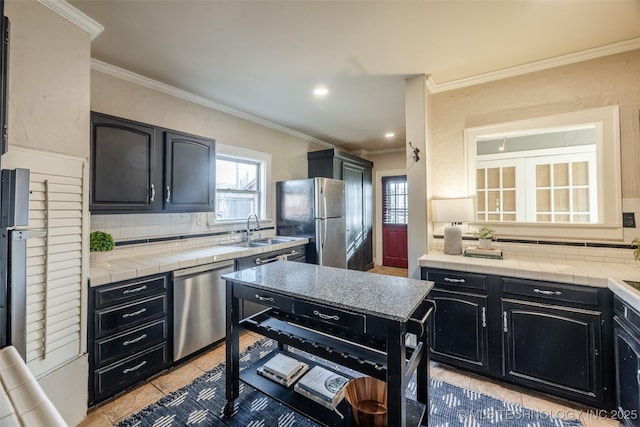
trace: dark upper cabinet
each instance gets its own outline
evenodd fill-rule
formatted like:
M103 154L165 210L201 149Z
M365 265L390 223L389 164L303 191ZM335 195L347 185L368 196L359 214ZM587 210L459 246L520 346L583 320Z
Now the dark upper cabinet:
M154 127L128 120L96 113L91 114L91 172L90 211L95 212L133 212L151 211L161 208L159 201L161 194L160 186L162 181L158 179L162 160L157 146L156 133Z
M164 204L165 210L178 211L201 211L214 209L215 162L214 141L209 139L194 136L165 130L164 135L165 162L164 181Z
M123 213L175 211L209 211L214 210L215 144L213 140L182 133L99 113L91 113L91 174L90 209L92 213Z
M350 269L365 271L373 268L373 244L372 229L373 215L372 192L372 174L373 162L333 149L308 152L308 177L326 177L345 181L347 266Z

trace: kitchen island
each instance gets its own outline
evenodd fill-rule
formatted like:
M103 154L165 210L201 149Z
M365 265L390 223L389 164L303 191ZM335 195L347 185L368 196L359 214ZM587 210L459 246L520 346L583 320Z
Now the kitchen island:
M256 366L247 368L241 374L239 368L239 334L242 329L248 329L278 341L281 352L293 347L337 364L386 381L387 385L389 426L426 425L425 406L428 400L428 318L433 308L426 298L433 285L429 282L308 264L281 261L224 275L226 283L227 323L226 346L226 398L225 415L232 416L234 411L234 401L239 395L239 380L244 381L324 425L350 425L350 413L342 410L345 419L286 388L254 375ZM239 317L239 302L242 298L266 304L270 308L244 320ZM417 373L417 401L405 398L405 391L414 372ZM417 336L416 346L406 344L406 339L410 332Z

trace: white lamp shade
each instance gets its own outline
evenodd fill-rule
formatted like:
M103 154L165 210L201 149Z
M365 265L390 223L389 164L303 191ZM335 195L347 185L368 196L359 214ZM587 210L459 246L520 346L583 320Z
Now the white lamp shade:
M474 213L473 198L456 198L454 199L440 199L432 200L432 218L433 222L448 223L459 223L473 221L474 219Z

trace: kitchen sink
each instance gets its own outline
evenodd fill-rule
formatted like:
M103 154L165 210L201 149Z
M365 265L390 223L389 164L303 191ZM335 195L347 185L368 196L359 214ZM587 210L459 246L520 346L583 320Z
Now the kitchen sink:
M297 239L292 238L284 237L269 237L271 238L252 239L250 242L244 241L224 244L223 246L246 247L261 247L283 243L291 242Z
M251 240L250 244L251 243L253 243L265 245L270 245L284 243L290 242L295 240L297 239L285 237L272 237L270 238L266 238Z

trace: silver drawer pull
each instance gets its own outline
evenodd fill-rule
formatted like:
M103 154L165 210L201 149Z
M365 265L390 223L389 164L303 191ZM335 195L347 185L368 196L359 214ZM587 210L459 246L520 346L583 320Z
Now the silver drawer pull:
M318 312L320 311L315 310L314 309L313 314L325 320L339 320L339 316L335 315L329 315Z
M151 184L151 196L150 200L151 202L155 201L155 194L156 196L155 185L153 184Z
M508 315L506 311L503 311L503 330L504 332L508 332Z
M255 260L255 264L258 265L268 263L279 260L279 256L275 256L275 257L264 259L258 258Z
M465 279L458 279L454 278L444 277L443 281L454 283L465 283Z
M559 291L543 290L536 288L535 287L534 292L537 293L545 295L561 295L562 293L563 292Z
M256 298L261 301L270 302L274 303L275 301L273 297L265 297L258 295L260 294L255 294L255 298Z
M147 285L144 285L137 288L124 290L123 293L123 294L127 294L139 292L144 290L147 289Z
M123 370L123 374L126 374L137 370L141 368L147 364L147 361L142 361L142 362L135 366L134 367Z
M125 318L134 317L143 313L147 311L147 309L145 308L143 308L139 310L134 312L124 314L121 318Z
M637 375L636 379L638 384L640 385L640 370L637 371Z
M166 186L166 202L169 203L171 199L171 193L170 186Z
M486 308L487 307L482 307L482 327L486 328L487 326Z
M145 334L142 335L134 339L126 341L121 344L124 346L128 346L128 345L136 343L146 338L148 336Z

